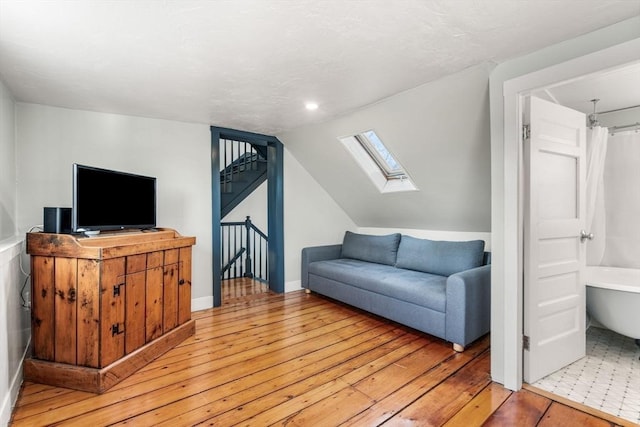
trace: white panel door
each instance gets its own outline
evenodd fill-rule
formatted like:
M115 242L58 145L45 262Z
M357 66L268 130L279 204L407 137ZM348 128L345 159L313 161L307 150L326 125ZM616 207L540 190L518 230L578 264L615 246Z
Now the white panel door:
M585 224L586 127L584 114L534 97L529 97L529 110L530 138L524 142L525 175L524 250L524 334L529 340L528 350L524 349L524 381L531 383L585 356L585 284L584 279L585 245L580 236Z

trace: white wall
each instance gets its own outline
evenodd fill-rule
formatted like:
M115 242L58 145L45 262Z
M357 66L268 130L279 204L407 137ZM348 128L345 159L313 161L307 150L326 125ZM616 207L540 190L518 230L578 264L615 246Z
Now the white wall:
M1 80L0 83L0 241L16 235L16 217L17 213L16 194L16 156L15 133L15 103L11 94Z
M305 126L277 136L291 152L359 227L397 227L417 229L490 232L491 213L490 204L490 151L488 78L493 65L488 63L479 65L393 96L351 113L317 125ZM414 192L381 194L337 138L352 135L369 129L375 131L406 170L419 190Z
M72 164L77 163L157 177L157 226L172 228L184 235L196 237L196 244L193 249L192 298L210 298L212 290L211 247L211 191L210 133L207 125L67 109L33 104L17 103L18 173L18 225L21 232L43 222L43 206L72 206Z
M266 180L252 193L239 204L226 216L222 218L222 222L240 222L245 220L246 216L250 216L253 224L257 226L262 231L267 233L268 229L268 191L267 193L268 184ZM286 171L287 166L285 163L284 167Z
M30 330L30 318L28 310L22 308L20 294L25 277L20 271L20 258L23 246L23 236L16 233L16 174L15 103L9 91L0 80L0 308L0 426L6 425L10 419L12 407L17 397L22 380L22 361L28 345Z
M515 79L540 71L537 77L540 86L530 88L537 89L552 82L575 77L590 71L582 64L581 70L560 70L556 65L580 59L623 43L640 39L640 16L620 23L500 64L493 72L490 79L491 103L491 184L493 249L492 262L492 356L491 365L492 379L516 390L520 387L522 364L521 342L522 338L522 243L519 198L519 157L515 108L510 110L504 108L505 104L514 104L514 99L506 99L505 82L508 86ZM614 53L600 57L600 69L614 65L616 60L625 61ZM505 121L505 113L512 116L513 120ZM636 56L625 60L630 61L638 58L636 49Z
M6 239L0 242L0 307L3 307L0 311L0 426L5 426L10 418L13 405L17 399L22 380L22 365L29 342L30 332L30 312L22 307L20 295L25 277L20 271L20 261L23 244L22 239ZM28 298L26 292L24 297Z
M356 225L327 192L320 186L303 166L285 146L284 153L284 180L285 268L285 287L286 291L301 289L301 250L305 247L341 243L346 230L355 231Z

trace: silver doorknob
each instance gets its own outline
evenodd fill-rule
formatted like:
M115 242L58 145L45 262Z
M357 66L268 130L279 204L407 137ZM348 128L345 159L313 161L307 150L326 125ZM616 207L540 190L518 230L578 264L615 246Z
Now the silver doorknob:
M584 230L581 230L580 233L580 238L581 242L584 242L586 240L593 240L594 236L593 233L588 233Z

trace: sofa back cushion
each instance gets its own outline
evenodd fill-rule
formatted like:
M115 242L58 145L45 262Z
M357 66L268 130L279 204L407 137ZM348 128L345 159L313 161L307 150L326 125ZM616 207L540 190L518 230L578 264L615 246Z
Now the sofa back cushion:
M399 233L381 236L367 235L354 233L347 231L344 236L341 256L344 258L350 258L370 262L391 265L396 264L396 257L401 236Z
M483 265L484 255L484 240L462 241L434 241L426 239L420 239L403 235L398 249L396 267L414 270L446 276Z

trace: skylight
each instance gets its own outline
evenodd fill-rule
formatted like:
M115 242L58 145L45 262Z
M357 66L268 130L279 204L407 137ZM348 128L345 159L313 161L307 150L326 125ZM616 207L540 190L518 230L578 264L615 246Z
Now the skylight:
M418 190L400 164L384 144L375 131L369 130L352 136L338 138L350 152L363 170L382 193L392 192Z
M401 167L377 135L373 130L369 130L360 134L355 135L355 137L376 163L388 179L398 178L402 178L406 175Z

